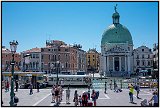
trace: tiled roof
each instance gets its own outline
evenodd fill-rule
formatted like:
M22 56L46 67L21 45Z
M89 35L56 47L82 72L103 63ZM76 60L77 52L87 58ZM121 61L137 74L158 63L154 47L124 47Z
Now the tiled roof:
M33 48L29 50L23 51L23 53L30 52L41 52L41 48L36 48L38 47L34 48Z
M10 49L2 48L2 53L11 53L11 51L9 50Z

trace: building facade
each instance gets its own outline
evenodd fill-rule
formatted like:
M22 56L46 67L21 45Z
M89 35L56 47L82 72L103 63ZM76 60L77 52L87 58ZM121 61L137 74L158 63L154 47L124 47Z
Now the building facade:
M145 46L141 46L135 49L134 50L134 71L137 75L141 75L145 76L147 75L151 75L151 73L153 70L153 54L150 48L149 48Z
M153 71L152 75L154 78L158 78L159 76L159 64L158 55L159 57L158 51L159 47L158 44L154 44L153 49Z
M27 72L31 71L34 72L41 72L41 48L36 48L38 47L34 48L21 52L21 67L22 65L21 69L22 71ZM28 57L24 57L28 54L30 54L30 56Z
M11 64L10 66L12 59L12 53L9 49L4 46L2 48L2 72L11 71ZM19 53L15 53L14 56L15 65L15 69L13 70L18 71L22 70L20 69L21 65L21 58Z
M154 69L158 69L158 62L159 64L158 59L158 44L154 44L153 51L153 67Z
M56 40L48 40L50 41L46 41L46 46L41 48L33 48L29 50L25 51L21 53L21 59L23 62L25 58L23 57L27 54L30 54L31 56L29 60L31 62L27 64L22 63L23 67L23 70L28 71L41 71L46 73L47 74L53 74L57 73L57 70L60 73L67 72L65 73L69 72L72 74L76 74L77 71L85 71L86 69L86 64L85 51L78 47L79 46L72 45L68 45L62 41ZM59 62L59 65L57 65L57 62Z
M101 43L101 55L102 71L105 76L130 76L133 72L133 43L131 34L127 28L121 24L120 23L120 16L115 7L115 14L114 12L112 16L113 22L113 24L109 26L107 30L103 33Z
M87 66L86 64L88 72L95 71L95 72L99 72L100 70L100 54L96 51L95 47L94 49L89 49L86 54L86 56L87 64L86 62Z

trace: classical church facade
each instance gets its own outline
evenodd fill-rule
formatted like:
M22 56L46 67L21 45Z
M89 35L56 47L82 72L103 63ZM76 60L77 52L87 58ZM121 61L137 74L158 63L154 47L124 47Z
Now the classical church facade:
M130 76L130 75L133 71L133 43L131 34L127 28L121 24L120 23L120 16L115 7L115 14L114 12L112 16L113 22L113 24L108 27L109 28L105 30L102 36L101 45L101 69L104 76Z

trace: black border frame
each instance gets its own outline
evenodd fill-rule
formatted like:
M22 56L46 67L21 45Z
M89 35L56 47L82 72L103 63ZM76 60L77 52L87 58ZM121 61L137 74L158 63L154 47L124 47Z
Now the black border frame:
M23 0L25 1L1 1L1 59L2 57L2 5L3 7L2 3L5 2L157 2L158 4L158 14L157 12L158 16L158 52L159 50L159 1L56 1L58 0L54 1L29 1ZM95 106L98 107L143 107L141 106ZM58 107L56 106L15 106L18 107ZM1 107L12 107L10 106L2 106L2 94L1 96ZM2 70L1 72L1 89L2 87ZM60 107L76 107L74 106L57 106ZM159 76L158 78L158 88L159 86ZM159 71L159 62L158 64L158 73ZM155 107L153 106L144 106L147 107ZM1 60L1 68L2 66L2 58ZM158 56L158 62L159 60L159 54ZM159 94L159 88L158 90L158 96ZM1 95L2 93L2 88L1 90ZM81 106L76 106L79 107L83 107ZM158 99L159 101L159 96ZM92 107L94 107L93 105Z

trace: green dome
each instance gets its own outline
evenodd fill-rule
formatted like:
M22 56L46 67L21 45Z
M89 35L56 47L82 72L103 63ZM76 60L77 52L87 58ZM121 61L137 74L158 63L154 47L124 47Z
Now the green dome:
M127 43L128 41L128 43L133 45L132 37L128 29L124 26L118 23L119 24L114 24L110 25L108 29L103 33L101 43L102 46L106 44L107 43Z

